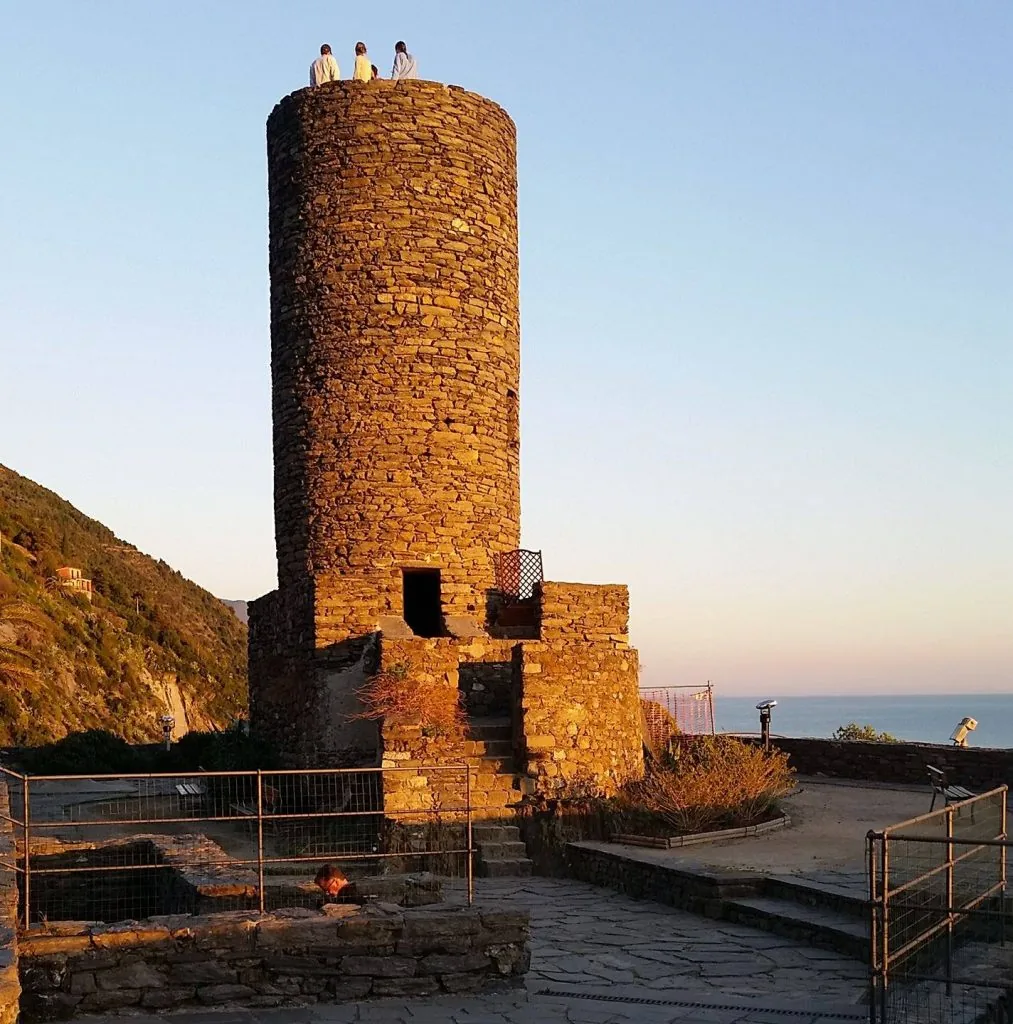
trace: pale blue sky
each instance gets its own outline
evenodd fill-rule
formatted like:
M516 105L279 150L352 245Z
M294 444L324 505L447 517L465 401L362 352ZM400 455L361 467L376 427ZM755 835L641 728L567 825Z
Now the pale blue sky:
M325 2L56 0L5 5L0 53L0 317L0 461L53 488L125 537L224 597L253 597L273 587L264 122L276 100L302 84L320 42L330 41L346 75L361 37L386 75L395 39L406 38L425 76L462 85L498 100L518 122L522 232L524 538L554 579L629 582L634 632L649 683L714 681L721 693L1013 689L1013 307L1013 6L1008 1L569 2L333 4Z

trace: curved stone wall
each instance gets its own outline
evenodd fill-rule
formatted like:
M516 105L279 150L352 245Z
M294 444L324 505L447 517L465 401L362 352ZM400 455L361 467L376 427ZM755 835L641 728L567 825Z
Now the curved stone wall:
M493 584L492 556L519 545L519 337L515 127L497 104L458 88L429 82L343 81L293 93L278 104L268 121L275 510L280 587L313 577L377 577L380 587L395 586L400 567L440 567L444 608L448 614L482 614L482 591Z

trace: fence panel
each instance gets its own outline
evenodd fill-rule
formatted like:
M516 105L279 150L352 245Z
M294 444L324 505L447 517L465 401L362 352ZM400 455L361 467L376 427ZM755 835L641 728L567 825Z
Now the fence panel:
M1013 1003L1013 948L1006 943L1010 912L1007 896L1007 793L1006 786L869 835L869 865L871 921L871 1015L877 1022L930 1021L940 1024L1007 1020Z
M663 747L671 734L670 724L674 721L679 733L686 735L713 735L715 731L713 688L708 682L704 687L693 685L679 685L641 689L640 694L647 727L654 741Z
M316 907L326 902L380 901L416 906L451 898L472 902L473 852L468 768L464 765L414 768L226 772L109 776L21 776L4 771L10 802L0 813L14 833L8 858L0 847L0 864L18 872L24 926L59 920L120 921L171 913L208 913L226 910L270 910L288 906ZM338 892L327 898L314 881L319 869L328 864L346 881Z

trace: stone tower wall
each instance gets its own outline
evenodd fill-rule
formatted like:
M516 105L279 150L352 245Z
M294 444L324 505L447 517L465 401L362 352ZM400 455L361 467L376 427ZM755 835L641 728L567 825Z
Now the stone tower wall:
M484 593L493 583L492 555L519 547L519 338L515 127L497 104L461 89L428 82L340 82L294 93L279 103L268 120L268 146L276 537L280 588L326 577L328 616L341 633L342 577L348 578L349 633L359 631L365 581L387 608L399 594L402 567L440 567L445 614L482 616Z

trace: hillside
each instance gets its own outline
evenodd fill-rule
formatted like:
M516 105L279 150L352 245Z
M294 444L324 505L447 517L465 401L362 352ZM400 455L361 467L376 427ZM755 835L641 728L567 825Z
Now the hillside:
M246 627L225 604L160 561L148 557L50 491L0 465L0 745L38 744L86 729L107 729L130 741L154 740L160 735L159 716L171 712L177 721L177 734L190 729L224 726L246 711ZM75 567L93 581L93 601L60 586L56 571L63 566Z

